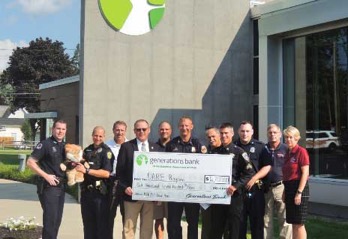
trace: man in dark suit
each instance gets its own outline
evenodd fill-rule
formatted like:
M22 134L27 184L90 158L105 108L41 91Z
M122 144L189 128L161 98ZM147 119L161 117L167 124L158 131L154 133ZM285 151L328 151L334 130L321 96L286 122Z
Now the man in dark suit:
M154 143L148 141L148 137L150 132L150 127L148 122L143 119L139 119L134 124L134 131L136 138L122 144L119 153L117 160L116 174L119 181L119 187L124 193L124 205L125 211L123 233L123 238L128 239L134 239L136 228L138 215L140 214L141 221L140 226L140 238L145 239L151 239L153 230L153 216L154 204L150 201L138 201L132 200L132 196L133 192L132 188L133 172L133 161L134 151L142 151L146 152L153 151L157 151L158 146Z

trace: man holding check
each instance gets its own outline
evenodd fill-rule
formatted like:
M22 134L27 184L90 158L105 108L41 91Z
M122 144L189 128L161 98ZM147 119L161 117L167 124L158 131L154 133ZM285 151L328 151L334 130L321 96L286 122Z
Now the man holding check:
M199 203L170 202L168 202L168 224L167 226L169 239L182 239L182 235L181 218L185 208L185 213L188 224L188 232L187 239L198 239L198 224L200 207ZM207 150L205 146L203 146L197 138L192 137L192 131L194 127L191 117L184 116L180 118L178 125L180 135L171 140L166 146L166 152L199 153L206 152Z
M229 232L229 239L239 239L239 232L241 217L243 206L243 199L242 190L248 181L255 173L248 156L241 148L232 143L232 139L234 134L233 128L230 123L223 123L220 127L220 134L222 145L218 153L221 154L230 154L233 160L232 171L232 184L227 189L227 194L231 195L231 201L230 205L212 204L212 224L211 239L221 239L224 234L226 223L228 223L227 227Z
M124 193L124 206L125 210L123 234L123 239L134 239L136 230L137 220L139 213L141 218L140 229L140 238L145 239L151 239L153 231L153 216L154 204L150 201L138 201L132 200L133 190L132 188L133 174L134 151L148 152L153 151L158 151L156 144L148 141L148 137L150 132L150 127L148 122L143 119L139 119L134 124L134 131L136 138L122 144L117 159L116 176L119 181L119 185Z

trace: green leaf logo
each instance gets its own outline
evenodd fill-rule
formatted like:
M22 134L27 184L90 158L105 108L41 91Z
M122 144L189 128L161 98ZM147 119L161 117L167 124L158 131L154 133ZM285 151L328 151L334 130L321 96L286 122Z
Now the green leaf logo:
M140 166L144 163L146 164L148 163L148 159L146 155L142 154L141 154L139 155L138 155L136 159L136 163Z
M106 22L113 28L122 33L129 35L141 35L151 31L151 30L155 28L162 18L164 14L165 6L165 0L99 0L99 7L102 14Z

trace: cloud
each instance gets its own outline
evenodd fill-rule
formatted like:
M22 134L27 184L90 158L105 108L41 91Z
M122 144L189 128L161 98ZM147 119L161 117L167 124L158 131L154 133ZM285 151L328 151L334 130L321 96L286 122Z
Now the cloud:
M17 0L15 4L20 6L23 12L24 12L35 15L47 14L57 12L64 8L65 6L69 5L74 1L78 1L76 0Z
M26 42L22 41L18 42L20 43L15 43L8 39L4 39L6 40L0 40L0 72L1 72L8 67L8 64L9 58L12 54L14 49L15 49L18 47L24 47L29 46Z

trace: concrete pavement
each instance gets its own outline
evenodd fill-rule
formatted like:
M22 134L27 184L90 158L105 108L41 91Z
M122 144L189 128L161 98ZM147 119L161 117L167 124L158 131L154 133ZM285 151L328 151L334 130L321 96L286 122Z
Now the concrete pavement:
M22 183L10 180L0 179L0 223L11 217L16 218L22 216L26 218L36 217L36 222L42 225L42 210L36 192L36 186L31 184ZM66 193L63 217L58 237L60 239L83 239L83 228L80 208L80 204L70 195ZM119 211L115 220L114 239L122 239L122 225ZM186 238L187 223L182 222L183 228L183 238ZM137 231L139 233L139 219ZM138 233L135 238L139 238Z

